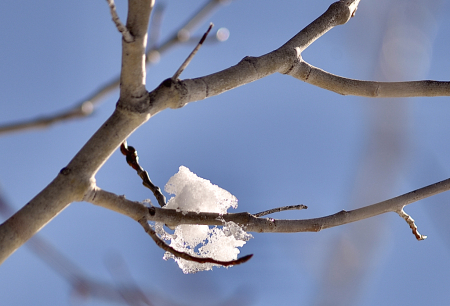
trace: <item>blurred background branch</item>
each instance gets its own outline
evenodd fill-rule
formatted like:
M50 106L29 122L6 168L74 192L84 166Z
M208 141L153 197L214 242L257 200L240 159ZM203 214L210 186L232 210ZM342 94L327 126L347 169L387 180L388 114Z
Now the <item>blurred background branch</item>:
M197 44L199 39L195 37L191 37L191 33L209 16L221 5L231 2L231 0L226 1L222 0L209 0L201 6L199 10L194 14L173 34L167 39L158 45L159 34L164 5L156 5L156 16L153 16L150 26L153 26L149 38L149 44L150 48L147 52L146 60L147 68L152 65L158 63L162 55L171 49L182 44ZM67 110L61 111L53 114L43 115L33 119L27 119L14 123L4 123L0 125L0 135L15 132L19 132L31 129L42 128L46 128L54 124L84 117L91 115L103 100L119 88L120 81L119 77L115 77L110 81L101 86L90 95ZM228 31L225 29L219 29L214 37L206 41L211 42L218 42L225 41L228 37Z

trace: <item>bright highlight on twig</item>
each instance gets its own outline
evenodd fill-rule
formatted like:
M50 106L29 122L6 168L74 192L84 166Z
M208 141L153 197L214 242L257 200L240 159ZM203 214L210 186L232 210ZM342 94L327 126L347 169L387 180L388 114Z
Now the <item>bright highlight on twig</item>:
M197 52L198 51L208 35L213 26L213 22L212 24L211 22L207 30L197 45L191 53L186 59L180 67L173 76L172 79L172 80L176 80L181 74L188 65Z
M111 13L113 22L114 22L118 30L122 35L124 40L129 43L134 41L133 37L126 27L126 26L122 24L118 15L116 11L116 7L114 1L115 0L106 0L110 8Z
M404 219L408 224L417 240L423 240L427 238L427 236L423 235L420 234L413 218L408 215L402 208L401 210L397 211L398 215Z

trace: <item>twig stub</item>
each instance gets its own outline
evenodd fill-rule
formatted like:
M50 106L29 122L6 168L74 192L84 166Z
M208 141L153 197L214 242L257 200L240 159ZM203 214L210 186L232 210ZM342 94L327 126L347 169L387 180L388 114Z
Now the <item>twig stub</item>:
M128 146L127 141L125 141L121 144L120 149L121 153L126 156L126 160L129 165L134 169L142 180L143 185L151 190L157 200L159 205L163 208L166 204L166 200L165 197L162 193L161 189L157 186L153 184L148 174L148 172L143 169L138 162L139 158L136 150L133 146Z
M195 55L200 48L203 43L208 35L213 26L213 22L212 24L211 22L207 30L202 37L197 45L194 49L175 73L172 77L172 81L173 80L179 79L178 78L188 65Z

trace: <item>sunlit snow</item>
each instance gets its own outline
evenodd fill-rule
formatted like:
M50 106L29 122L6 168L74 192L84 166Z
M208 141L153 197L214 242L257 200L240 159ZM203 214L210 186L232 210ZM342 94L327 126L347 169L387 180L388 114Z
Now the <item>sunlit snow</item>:
M176 227L173 234L166 233L163 228L163 224L159 223L155 224L156 232L164 239L170 241L170 245L177 250L199 257L209 257L223 261L235 260L240 252L238 248L243 246L252 236L244 231L236 224L232 222L224 222L224 226L220 227L210 227L206 225L181 225ZM168 182L165 187L166 192L175 195L168 202L165 208L176 209L185 212L189 211L200 212L213 212L222 214L226 214L229 207L237 208L237 199L230 193L207 180L199 177L184 166L181 166L178 173L173 176ZM206 270L211 270L214 264L201 264L176 258L171 254L166 252L164 259L174 258L184 273L193 273Z

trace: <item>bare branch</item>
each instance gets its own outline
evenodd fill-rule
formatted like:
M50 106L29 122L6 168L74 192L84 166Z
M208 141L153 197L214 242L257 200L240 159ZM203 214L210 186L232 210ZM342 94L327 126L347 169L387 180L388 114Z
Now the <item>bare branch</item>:
M364 81L346 78L335 75L313 66L307 63L300 57L299 61L288 74L298 79L313 85L344 95L349 95L378 98L393 97L417 97L450 96L450 82L446 81L434 81L430 80L401 82L384 82Z
M450 96L450 82L442 81L432 81L392 82L377 82L353 80L334 75L312 66L302 60L301 52L314 41L333 27L347 21L355 12L358 1L340 1L331 5L328 10L285 44L276 50L259 57L246 57L236 65L216 73L202 77L169 83L166 80L165 87L170 87L170 96L173 100L168 107L175 108L182 107L188 103L217 95L234 88L249 83L277 72L293 76L301 80L328 90L343 94L372 97L402 97L425 96ZM347 8L346 3L350 3Z
M199 263L210 263L219 265L226 266L238 265L246 262L252 258L252 254L244 256L235 260L227 261L222 261L216 260L212 258L202 257L198 257L192 256L186 253L178 251L168 245L162 240L158 237L156 233L150 226L146 218L144 218L138 221L143 227L147 234L149 234L154 241L159 247L168 252L179 258Z
M132 42L122 41L122 62L120 80L120 97L118 105L128 107L133 104L146 100L145 77L146 79L145 54L147 39L147 33L150 15L154 5L154 0L144 0L140 1L128 1L128 13L126 26L135 39Z
M154 207L146 208L143 204L127 200L123 196L121 197L103 190L97 187L95 192L91 193L90 196L85 198L85 201L110 209L128 216L139 222L144 229L159 247L175 256L183 259L200 263L211 263L225 266L236 265L246 262L252 257L252 255L248 255L233 261L220 261L209 258L195 257L185 253L176 250L169 246L157 236L156 232L151 228L147 221L152 218L148 215L152 214ZM222 225L224 224L216 219L219 223L218 225ZM168 212L173 210L164 210ZM219 214L215 214L217 218Z
M168 94L173 101L166 105L172 108L177 108L182 107L190 102L201 100L211 96L217 95L229 90L257 80L277 72L285 74L289 73L295 66L301 56L301 52L316 40L335 26L343 24L349 20L356 9L353 4L359 1L342 1L334 3L320 16L282 46L274 51L259 57L246 57L236 65L216 73L202 77L174 82L163 82L165 87L164 91L169 90L169 93L163 92L166 99ZM159 95L156 91L161 88L157 88L154 94Z
M75 294L107 301L118 302L122 302L121 296L132 297L135 302L142 302L147 305L152 305L147 296L142 291L136 283L126 287L122 286L116 287L108 283L95 280L90 277L78 266L47 240L38 234L33 236L26 245L30 251L45 263L49 267L59 275L64 278ZM6 217L12 214L13 210L0 191L0 216Z

